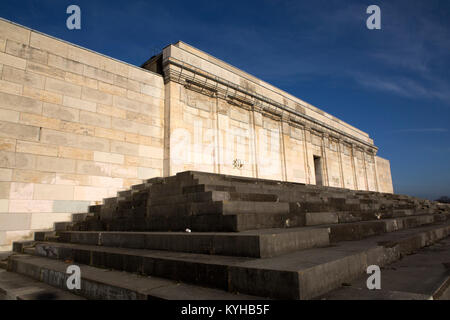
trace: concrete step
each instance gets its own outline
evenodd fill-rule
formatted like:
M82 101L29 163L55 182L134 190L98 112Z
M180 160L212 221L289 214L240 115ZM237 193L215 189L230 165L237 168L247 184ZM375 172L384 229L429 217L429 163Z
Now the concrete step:
M9 256L13 254L13 252L11 251L3 251L5 252L0 252L0 269L7 269L8 260Z
M382 219L386 219L427 215L431 214L431 212L424 210L413 210L415 211L407 210L388 211L370 210L355 210L343 211L333 210L327 207L328 211L306 211L305 216L305 225L316 225L336 223L341 223L363 221ZM298 210L298 206L290 203L290 213L294 212L297 214L302 214L304 210Z
M313 185L307 185L300 183L286 182L274 180L236 176L220 174L211 174L203 172L186 171L182 173L177 174L177 176L184 175L190 175L197 183L202 184L232 185L249 186L260 186L268 188L271 187L275 188L279 187L286 188L300 188L304 190L327 192L347 192L347 189L336 188L326 187L321 187Z
M334 242L357 240L373 236L405 229L409 229L443 221L434 215L418 215L416 216L395 218L355 222L356 223L342 223L325 226L330 228L330 242L336 243Z
M228 201L246 201L269 202L278 202L278 196L273 194L244 193L240 193L225 191L208 191L206 192L194 192L177 195L173 196L165 197L152 198L150 202L150 206L166 205L173 204L182 204L194 202Z
M79 222L85 220L89 214L87 213L73 213L71 217L72 218L72 222Z
M304 185L300 188L288 188L283 185L248 184L236 183L229 183L229 182L220 184L216 182L218 184L209 183L211 184L202 184L183 187L183 193L190 193L210 191L225 191L241 193L248 193L271 194L278 196L280 202L287 202L306 201L312 198L325 199L329 198L344 197L351 199L356 199L349 194L345 193L332 193L316 191L312 191L304 188Z
M403 259L381 269L381 290L369 290L366 283L368 275L366 275L319 298L325 300L450 300L450 238L448 237L420 250L416 254L404 257Z
M253 257L258 258L275 256L294 251L316 247L329 246L329 228L290 228L288 229L269 229L237 233L185 232L99 232L92 231L84 232L71 231L60 232L58 242L113 247L170 251L234 256Z
M74 224L74 222L55 222L54 225L54 230L57 231L63 231L67 230L68 227Z
M195 232L239 232L251 230L278 228L294 228L306 226L306 214L299 214L292 211L288 213L276 214L263 213L232 215L181 215L163 216L165 215L145 217L142 212L138 215L132 216L128 214L125 218L117 219L91 220L81 223L71 228L72 231L184 231L188 228ZM361 217L357 214L342 212L337 214L339 225L343 223L377 220L382 217L375 214L366 215ZM327 219L319 220L319 216L315 216L316 226L327 226L329 222ZM434 216L436 221L446 221L449 215L441 214Z
M338 215L336 212L309 212L305 213L305 225L307 226L311 226L329 224L336 224L339 222Z
M132 190L141 191L149 191L150 188L152 184L148 183L140 183L142 184L132 185L131 188Z
M215 215L228 215L259 214L270 214L274 215L281 214L289 214L289 203L272 202L250 201L231 201L225 200L223 201L199 202L192 202L184 204L176 204L152 206L147 209L147 216L162 216L169 217L167 216Z
M26 276L4 270L0 270L0 300L85 300L84 298L64 290L58 289L49 285Z
M316 192L319 194L324 194L345 195L343 196L351 195L363 198L372 198L377 199L382 198L390 200L410 200L411 197L404 195L389 194L367 191L352 191L347 189L312 185L307 185L300 183L285 182L273 180L235 176L219 174L212 174L194 171L188 171L179 174L190 175L200 184L209 184L235 186L237 192L242 192L241 188L259 188L264 189L283 190L286 194L290 191L295 191L299 192L303 191L310 192Z
M64 242L117 247L185 252L238 256L257 257L270 257L293 251L315 247L319 247L327 245L331 242L358 240L385 233L427 225L432 223L445 221L438 215L423 215L417 216L334 224L325 224L315 227L286 228L254 230L236 233L232 232L213 233L209 232L128 232L83 231L59 232L59 241Z
M33 240L24 240L20 241L15 241L13 244L12 252L21 252L27 247L32 247L35 245L35 241Z
M240 292L253 295L285 299L308 299L316 297L338 287L344 282L352 281L365 272L368 265L376 264L383 266L434 242L450 235L450 223L398 231L358 241L343 242L331 247L309 249L290 253L275 257L261 259L172 252L123 248L115 248L63 243L37 243L35 248L27 248L25 252L60 260L72 259L77 263L132 272L218 288L232 292Z
M259 300L264 298L240 294L235 294L216 289L181 283L175 281L154 277L142 276L125 272L101 269L81 264L76 264L80 267L81 273L81 290L75 290L76 294L87 299L104 300L149 300L153 299L174 300ZM56 288L67 290L66 283L68 275L66 271L69 264L62 261L55 260L34 256L21 254L11 257L10 270L16 274L24 275Z
M117 219L108 219L93 221L85 221L67 230L77 231L99 231L103 230L112 231L184 231L188 228L197 232L240 232L249 230L253 230L274 228L297 227L304 226L304 217L294 214L265 214L255 213L253 214L227 215L174 215L168 216L162 215L153 215L149 217L136 216ZM185 213L185 208L181 208Z
M89 210L94 216L87 216L83 221L70 224L58 224L54 227L60 230L74 228L71 230L96 230L127 231L181 231L187 228L198 231L242 231L256 229L310 226L346 222L352 222L401 217L433 213L438 209L433 203L402 195L394 195L363 191L351 191L346 189L316 186L260 179L248 178L188 171L166 178L152 179L131 189L119 192L117 197L104 199L104 205L91 206ZM230 215L233 217L201 217L205 215ZM136 224L143 222L141 226Z
M102 205L92 205L88 207L88 212L91 213L96 214L94 213L99 213L102 207Z

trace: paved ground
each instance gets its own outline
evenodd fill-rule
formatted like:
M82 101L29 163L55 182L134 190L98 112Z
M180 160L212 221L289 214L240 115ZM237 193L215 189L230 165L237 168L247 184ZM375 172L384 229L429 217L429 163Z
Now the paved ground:
M449 237L419 251L415 254L407 256L400 260L381 269L381 290L368 290L366 282L369 275L366 275L353 282L331 292L320 298L330 300L365 300L369 299L394 300L416 300L433 299L450 300L450 237Z
M84 298L63 290L55 288L46 284L18 274L10 272L0 268L0 300L85 300Z

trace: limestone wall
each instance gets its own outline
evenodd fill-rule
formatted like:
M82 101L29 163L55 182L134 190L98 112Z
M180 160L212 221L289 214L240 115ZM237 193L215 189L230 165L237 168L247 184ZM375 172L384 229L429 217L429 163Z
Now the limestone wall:
M390 180L389 162L376 156L368 151L345 143L310 129L296 125L262 112L236 106L216 97L211 97L189 89L175 82L168 82L167 87L167 102L170 113L170 130L168 142L168 154L166 165L169 170L165 175L173 175L184 170L194 170L305 183L316 184L314 161L314 157L320 157L322 162L323 185L352 189L386 192L392 192L392 184ZM237 159L243 166L239 168L233 164Z
M50 229L55 221L69 220L71 212L85 212L88 205L105 197L114 196L118 190L124 189L144 179L162 175L163 162L164 84L161 76L8 22L0 19L0 249L8 249L13 240L29 237L32 230Z
M304 183L321 184L328 186L371 191L392 192L392 183L390 179L389 162L376 157L377 148L373 144L373 140L365 133L328 114L221 61L183 43L179 42L165 48L161 57L166 86L166 118L167 128L165 144L165 175L172 175L185 170L195 170ZM145 65L150 69L159 56Z
M166 47L161 55L150 60L144 67L150 70L163 70L163 76L119 61L0 19L0 250L9 249L12 241L31 237L32 231L51 228L54 221L70 220L70 213L85 212L89 205L151 177L172 175L185 170L195 170L354 189L393 192L389 161L376 156L377 149L368 134L279 89L182 42Z
M383 158L377 156L375 159L376 168L377 172L379 189L380 192L390 193L394 193L393 185L390 167L390 162L387 160Z
M180 41L165 48L165 56L180 61L184 62L189 65L210 73L223 79L242 86L256 93L273 100L285 106L293 109L305 115L321 121L323 123L364 141L373 145L373 141L368 134L321 110L304 101L281 90L222 61L184 43Z

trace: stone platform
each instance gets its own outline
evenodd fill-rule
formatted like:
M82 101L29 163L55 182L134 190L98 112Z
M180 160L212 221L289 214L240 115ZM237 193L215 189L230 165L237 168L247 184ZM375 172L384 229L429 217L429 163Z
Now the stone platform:
M364 277L368 265L387 266L423 248L434 244L450 236L450 206L402 195L361 191L207 173L188 171L166 178L155 178L118 193L117 197L104 199L103 204L89 207L89 212L73 214L73 222L56 223L54 231L35 233L35 240L14 244L15 254L9 257L7 265L8 270L61 289L65 289L66 269L69 263L81 266L82 290L70 292L89 299L309 299L321 298L346 284ZM351 299L351 295L335 295L328 298L339 297ZM442 261L431 259L430 271L434 262L441 265ZM423 273L423 282L429 275Z

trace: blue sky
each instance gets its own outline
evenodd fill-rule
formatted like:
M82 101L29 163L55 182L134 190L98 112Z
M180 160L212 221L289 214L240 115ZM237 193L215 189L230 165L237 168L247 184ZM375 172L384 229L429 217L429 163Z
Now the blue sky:
M403 0L375 1L343 0L289 1L135 1L57 1L39 0L35 1L1 0L0 5L0 16L18 23L138 66L168 44L182 40L287 91L296 96L369 133L379 148L379 155L390 160L395 192L435 199L442 195L450 195L450 0L410 1ZM69 4L79 4L82 15L82 30L70 31L64 26L67 18L66 9ZM366 9L371 3L381 7L382 30L368 30L364 24L367 18Z

